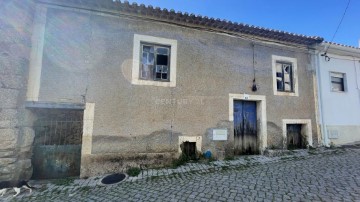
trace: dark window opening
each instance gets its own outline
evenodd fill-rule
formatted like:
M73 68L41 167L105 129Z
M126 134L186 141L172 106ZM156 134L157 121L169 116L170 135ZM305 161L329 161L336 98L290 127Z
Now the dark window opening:
M157 55L157 60L156 64L159 65L168 65L168 56L166 55Z
M344 78L344 74L340 73L331 73L331 85L332 91L338 91L343 92L345 91Z

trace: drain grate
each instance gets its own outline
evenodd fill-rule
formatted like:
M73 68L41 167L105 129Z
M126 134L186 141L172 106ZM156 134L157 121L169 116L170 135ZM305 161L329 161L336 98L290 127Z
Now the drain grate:
M117 174L112 174L105 177L101 180L101 183L106 184L113 184L123 181L126 177L126 175L121 173L115 173Z

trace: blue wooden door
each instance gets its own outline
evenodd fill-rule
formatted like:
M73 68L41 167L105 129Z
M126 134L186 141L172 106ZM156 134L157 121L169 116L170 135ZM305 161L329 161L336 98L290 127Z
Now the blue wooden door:
M234 103L234 141L235 153L236 155L243 154L258 154L257 131L257 125L256 106L256 102L250 101L243 101L235 100Z

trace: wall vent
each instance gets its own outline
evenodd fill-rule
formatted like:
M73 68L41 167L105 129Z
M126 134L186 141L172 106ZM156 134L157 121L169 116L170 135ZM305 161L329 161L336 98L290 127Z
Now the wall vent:
M329 139L338 139L339 133L338 135L338 130L333 129L329 129L331 130L328 130L328 133Z

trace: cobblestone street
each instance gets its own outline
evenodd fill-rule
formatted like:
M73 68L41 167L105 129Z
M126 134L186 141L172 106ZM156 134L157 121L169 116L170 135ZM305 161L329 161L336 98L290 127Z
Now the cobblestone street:
M99 177L71 181L60 185L55 183L39 184L32 182L38 188L31 194L24 190L16 197L12 197L13 191L9 191L2 199L6 201L360 201L360 148L345 148L347 149L323 150L315 150L305 151L290 155L278 157L250 156L241 157L230 161L218 161L205 164L199 163L188 164L175 170L171 169L153 170L151 177L148 170L137 178L129 178L125 181L114 185L100 185Z

